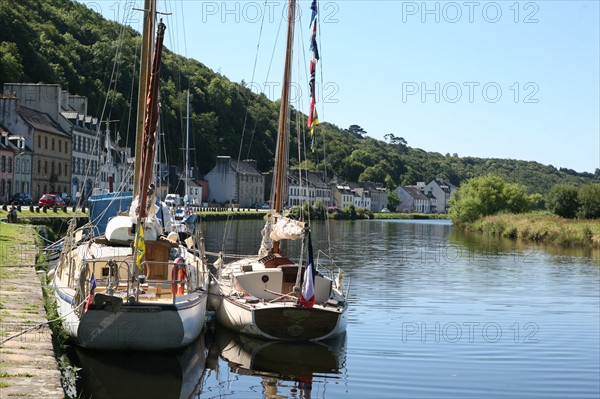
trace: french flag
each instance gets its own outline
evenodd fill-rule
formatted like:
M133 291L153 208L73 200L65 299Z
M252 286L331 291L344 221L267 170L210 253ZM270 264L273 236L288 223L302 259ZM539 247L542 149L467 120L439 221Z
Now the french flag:
M308 235L308 246L306 267L303 280L301 292L300 302L301 306L305 307L310 308L315 304L314 281L315 271L313 255L312 243L310 233Z

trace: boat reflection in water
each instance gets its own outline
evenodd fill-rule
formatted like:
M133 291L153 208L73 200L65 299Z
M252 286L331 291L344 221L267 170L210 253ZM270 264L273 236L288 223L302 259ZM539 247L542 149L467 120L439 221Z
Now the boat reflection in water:
M76 363L81 369L78 374L80 378L77 382L78 398L92 398L96 399L107 398L185 398L196 397L201 392L206 360L206 350L204 332L199 338L183 349L179 350L156 352L140 352L134 351L126 352L92 351L75 346Z
M263 340L258 338L232 332L224 328L218 328L215 333L214 338L221 359L226 362L230 371L242 376L256 376L261 377L265 398L278 396L277 389L289 387L291 392L300 391L303 397L309 397L314 384L320 386L315 388L321 390L321 386L326 385L329 379L338 379L345 368L345 351L346 335L342 334L333 340L314 342L298 342ZM286 385L285 381L290 381L295 383ZM213 345L211 352L215 351Z

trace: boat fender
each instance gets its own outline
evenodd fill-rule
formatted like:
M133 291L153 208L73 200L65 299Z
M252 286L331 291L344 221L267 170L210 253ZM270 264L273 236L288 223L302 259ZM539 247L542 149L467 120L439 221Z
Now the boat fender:
M180 257L176 258L172 267L171 277L174 282L176 280L181 281L185 281L187 276L185 268L185 261ZM185 283L173 283L171 287L171 291L172 295L180 296L184 294L184 287Z

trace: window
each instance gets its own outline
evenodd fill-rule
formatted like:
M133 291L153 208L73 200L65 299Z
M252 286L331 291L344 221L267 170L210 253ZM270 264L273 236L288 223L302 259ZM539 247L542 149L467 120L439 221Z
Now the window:
M62 176L62 164L59 163L58 166L58 175L61 176Z
M0 183L0 195L4 195L5 193L5 181L3 178Z
M62 140L59 140L59 152L62 152L62 142L63 144Z
M52 151L55 151L55 139L53 138L52 137L51 144Z
M68 144L69 144L66 140L65 145L65 153L68 153L69 152L69 148Z
M14 158L10 157L8 159L8 172L10 173L14 172L12 170L12 165L13 159Z
M47 175L48 173L48 162L46 161L44 161L44 174Z
M38 174L41 174L41 160L38 160L37 171Z
M48 137L44 137L44 147L47 151L48 147Z
M3 155L1 158L1 170L2 172L6 172L6 157Z
M41 136L38 136L38 149L41 149Z
M20 173L20 160L17 158L15 162L15 173Z

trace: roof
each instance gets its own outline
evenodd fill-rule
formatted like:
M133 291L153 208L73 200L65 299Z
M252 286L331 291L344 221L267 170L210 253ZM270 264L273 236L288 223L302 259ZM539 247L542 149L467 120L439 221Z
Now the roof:
M423 194L417 186L402 186L402 190L403 188L413 199L420 200L428 200L427 196Z
M442 190L448 193L452 190L456 189L457 187L448 182L441 180L435 179L431 182L437 184Z
M239 174L252 175L262 175L260 171L253 165L255 165L254 161L245 160L237 162L239 161L232 159L230 161L230 166L235 172Z
M18 111L19 115L23 118L26 123L35 129L59 135L66 137L70 137L57 123L53 121L47 113L40 112L26 107L21 106Z

